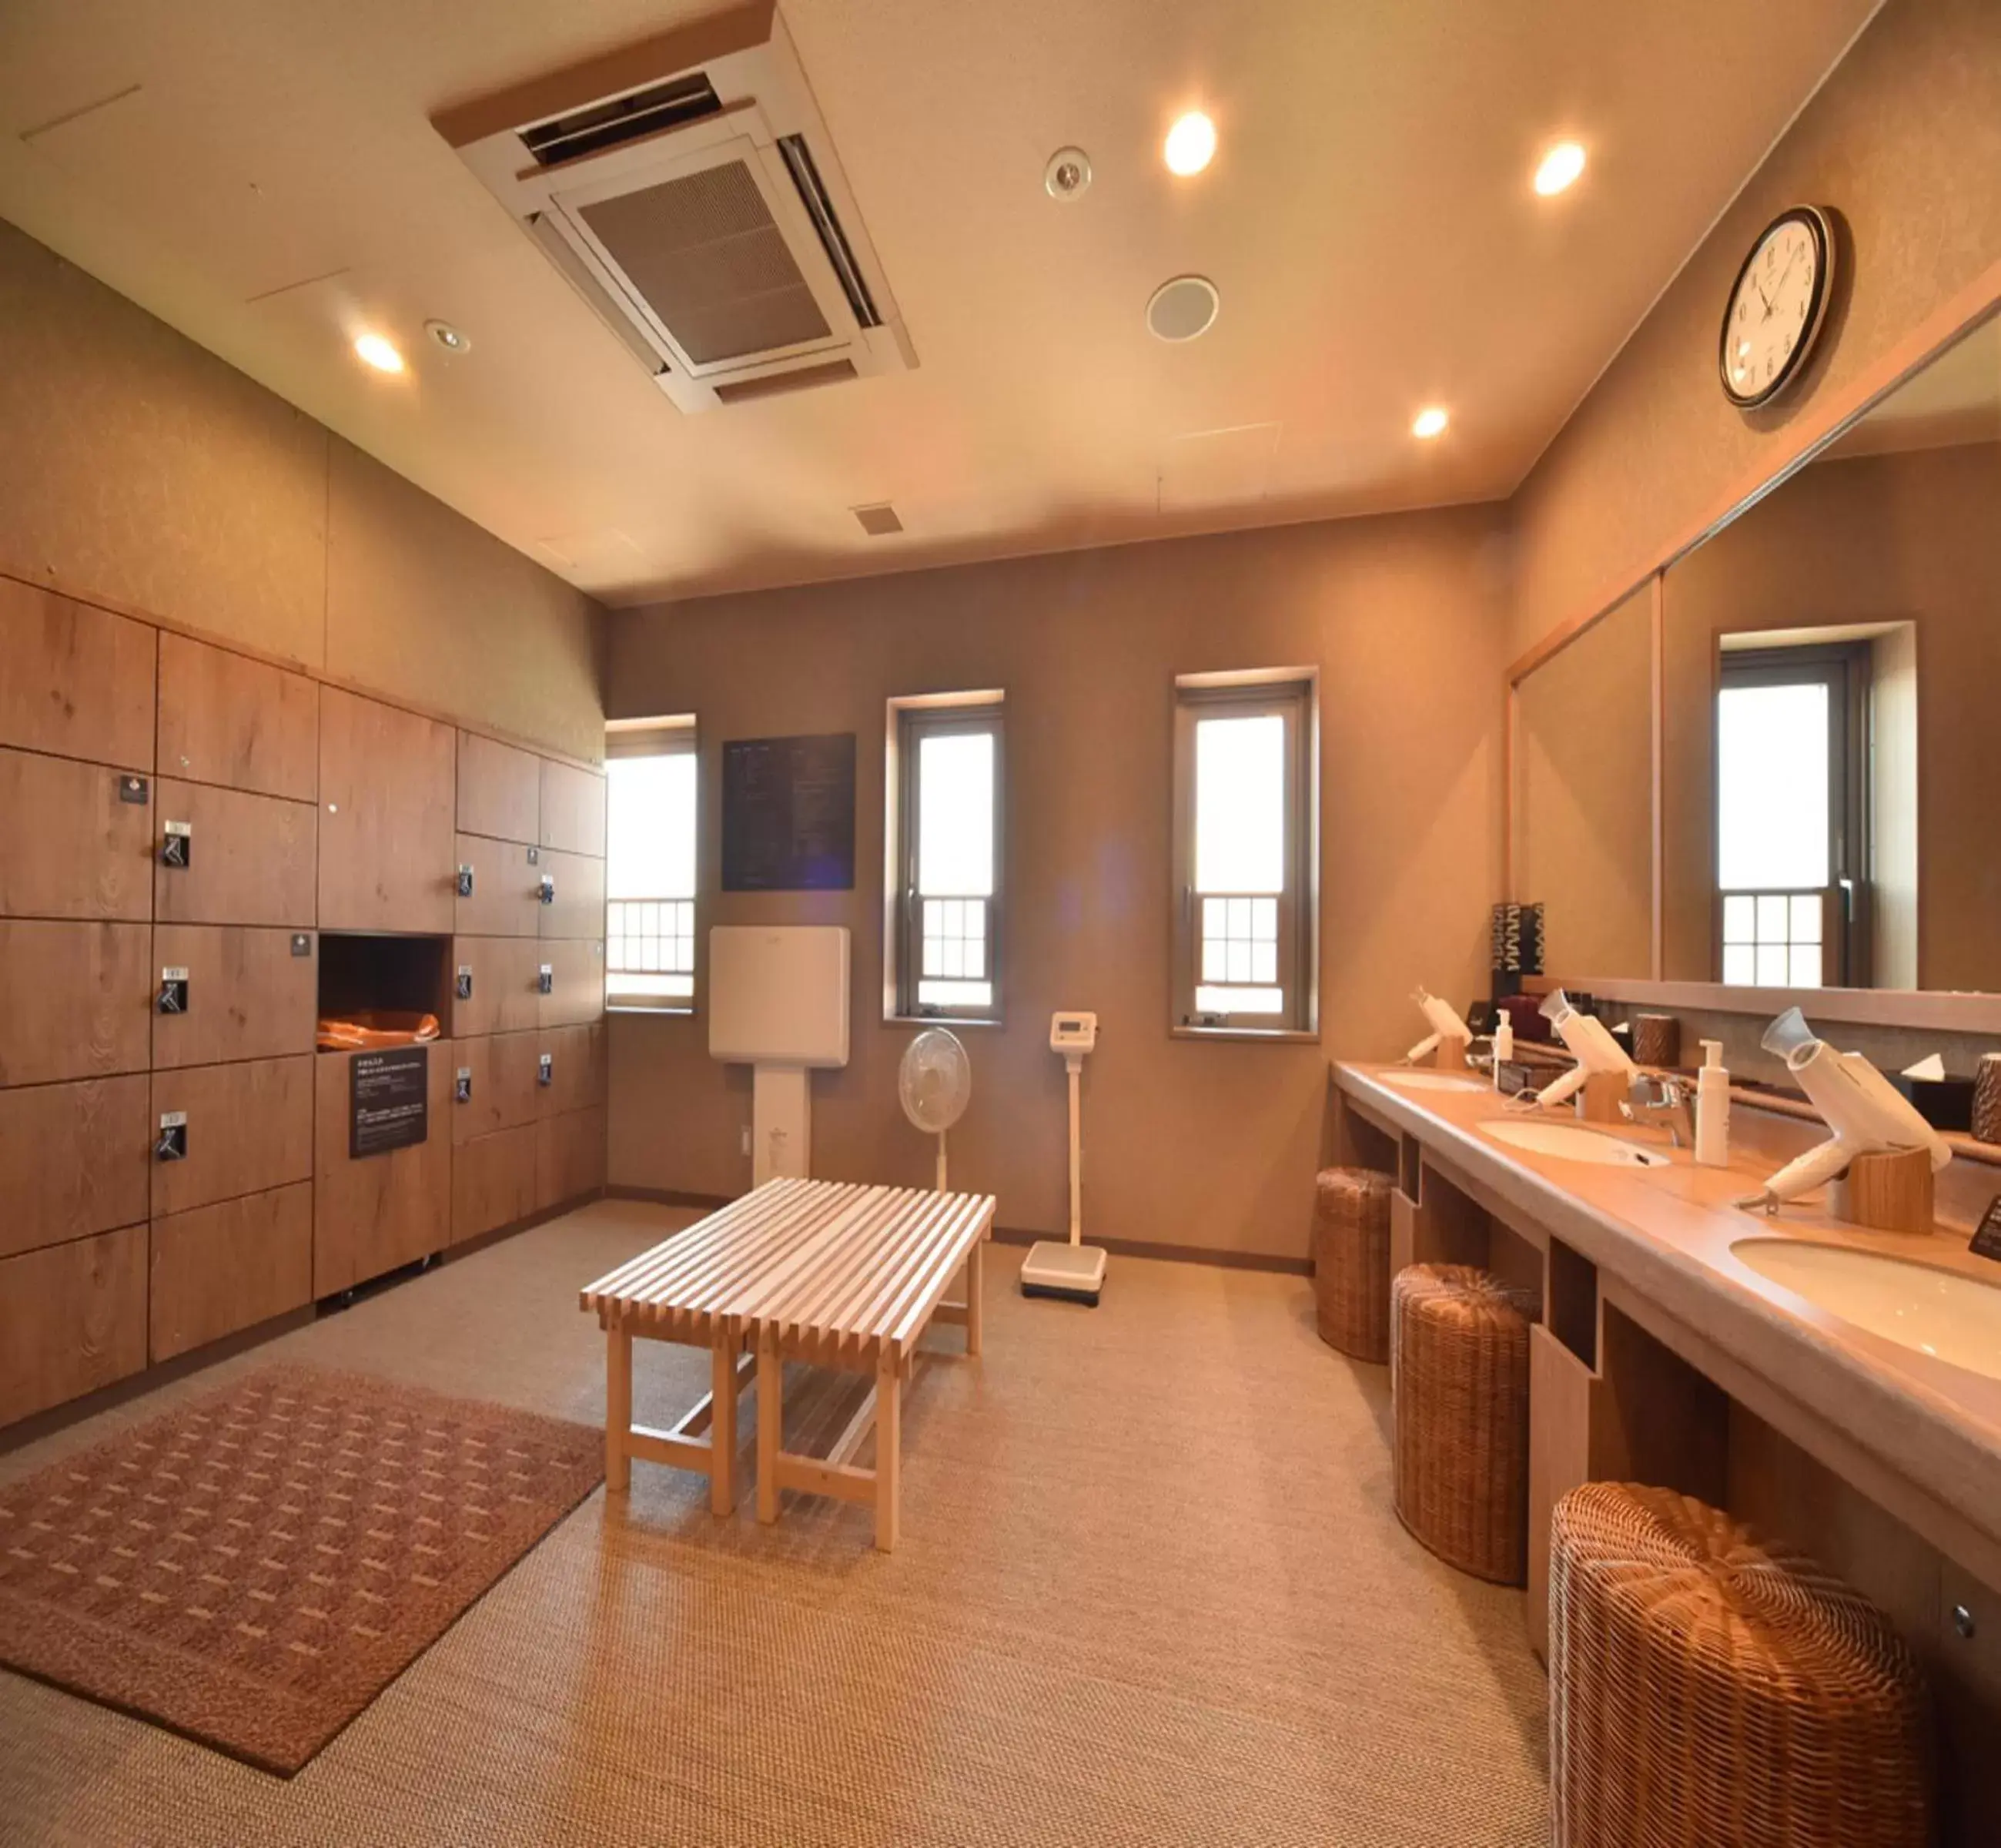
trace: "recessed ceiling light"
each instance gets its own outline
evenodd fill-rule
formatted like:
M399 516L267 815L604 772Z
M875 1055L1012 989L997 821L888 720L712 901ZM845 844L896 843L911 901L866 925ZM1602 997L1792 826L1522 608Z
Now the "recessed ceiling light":
M462 355L470 351L472 344L469 336L457 328L440 319L433 319L426 322L426 331L439 346L454 355Z
M1164 158L1170 171L1183 176L1200 173L1210 162L1216 149L1216 129L1209 117L1198 110L1185 113L1171 126L1164 144Z
M1551 197L1564 192L1580 177L1586 162L1585 150L1575 141L1563 141L1549 149L1537 167L1533 180L1534 190L1541 196Z
M371 332L359 336L353 343L357 354L371 367L388 374L398 374L405 371L405 361L396 347L381 335Z
M1432 439L1442 434L1449 422L1448 412L1442 407L1431 406L1420 411L1411 426L1413 434L1421 439Z

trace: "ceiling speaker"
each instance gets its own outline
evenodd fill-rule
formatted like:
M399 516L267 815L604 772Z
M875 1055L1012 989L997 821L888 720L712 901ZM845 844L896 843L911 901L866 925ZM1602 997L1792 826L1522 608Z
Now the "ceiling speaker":
M1147 305L1147 321L1151 332L1163 340L1178 343L1192 339L1206 332L1217 316L1220 298L1214 284L1204 277L1189 275L1172 278L1154 291Z

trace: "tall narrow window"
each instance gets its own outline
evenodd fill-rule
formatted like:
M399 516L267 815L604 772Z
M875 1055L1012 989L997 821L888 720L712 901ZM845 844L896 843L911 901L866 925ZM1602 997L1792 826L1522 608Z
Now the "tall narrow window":
M693 719L615 722L607 731L607 997L613 1006L685 1009L691 1006L694 991L698 753Z
M1316 688L1311 676L1193 677L1177 685L1175 784L1177 919L1174 994L1175 1020L1183 1027L1307 1032L1315 1027Z
M1839 647L1725 649L1717 701L1715 839L1719 976L1728 985L1814 987L1849 982L1852 964L1866 967L1865 808L1867 651Z
M892 784L895 907L890 995L896 1014L974 1019L998 1018L1000 1006L1001 793L1003 787L1003 717L1000 696L989 694L891 702L896 774Z

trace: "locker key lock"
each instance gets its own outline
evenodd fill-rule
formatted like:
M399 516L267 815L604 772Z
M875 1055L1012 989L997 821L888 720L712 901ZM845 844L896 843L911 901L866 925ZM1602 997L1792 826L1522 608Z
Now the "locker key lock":
M457 1069L455 1075L455 1100L461 1103L470 1102L472 1095L472 1074L471 1068L461 1067Z
M545 1088L553 1084L553 1054L545 1053L538 1056L538 1083Z
M183 1161L188 1157L188 1126L186 1112L165 1112L159 1117L159 1129L154 1150L155 1158L162 1161Z
M192 863L191 823L170 820L165 823L159 852L160 863L164 866L177 868L187 868Z
M555 896L555 882L552 875L545 873L541 877L538 886L538 894L541 903L545 906L553 904Z
M456 970L454 994L457 999L465 1001L472 999L473 993L473 970L470 966L459 966Z
M474 868L472 865L461 864L457 869L457 895L461 898L471 898L474 894Z
M538 992L545 996L553 994L553 966L544 964L539 966L538 980Z
M162 1015L183 1014L189 1011L189 970L185 967L167 967L162 969L160 987L156 1001L156 1011Z

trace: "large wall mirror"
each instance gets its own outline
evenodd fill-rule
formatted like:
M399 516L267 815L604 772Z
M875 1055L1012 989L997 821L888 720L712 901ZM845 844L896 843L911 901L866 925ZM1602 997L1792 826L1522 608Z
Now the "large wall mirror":
M1738 987L2001 992L2001 315L1961 337L1652 583L1540 662L1515 685L1511 868L1514 896L1543 903L1548 969L1576 978L1648 978Z

